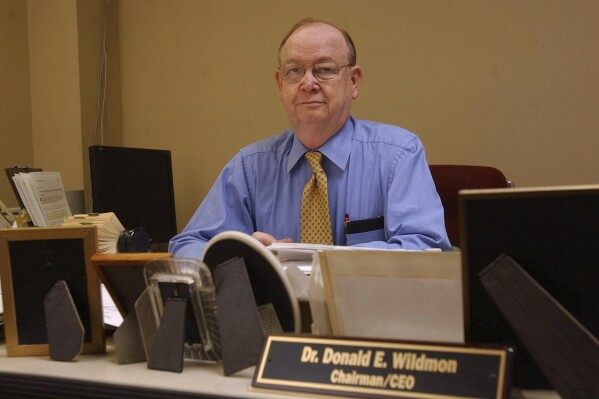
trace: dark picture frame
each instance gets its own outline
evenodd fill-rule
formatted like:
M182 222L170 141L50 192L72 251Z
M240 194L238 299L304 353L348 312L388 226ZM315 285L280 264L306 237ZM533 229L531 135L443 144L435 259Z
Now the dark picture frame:
M6 347L8 356L38 356L49 355L49 346L45 322L44 299L49 290L60 280L64 280L67 284L75 306L85 330L82 353L104 353L106 349L99 279L90 262L90 258L97 250L97 230L95 226L80 227L46 227L7 229L0 229L0 278L4 309Z

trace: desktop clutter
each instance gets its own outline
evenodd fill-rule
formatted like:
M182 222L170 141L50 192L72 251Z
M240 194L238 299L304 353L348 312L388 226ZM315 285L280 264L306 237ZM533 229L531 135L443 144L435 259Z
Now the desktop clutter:
M277 260L270 252L256 251L256 243L250 238L232 244L240 253L239 257L231 258L223 237L205 254L205 263L190 259L173 259L168 253L150 253L151 241L144 227L126 229L113 212L72 215L65 193L60 173L38 169L14 167L5 169L20 205L18 212L2 205L3 227L0 231L0 278L3 293L6 347L8 356L31 356L48 355L56 361L72 361L78 354L103 353L106 349L103 315L101 283L112 296L124 319L113 335L119 363L147 361L149 368L181 372L184 358L204 362L222 362L226 376L256 364L266 336L273 333L299 332L300 322L297 300L284 273L273 266ZM263 284L262 290L256 290L251 284ZM217 305L221 315L216 317Z
M0 232L0 245L3 266L8 258L5 241L10 241L11 261L17 263L2 268L4 299L12 302L7 309L6 347L9 356L49 356L53 360L70 361L80 353L103 353L106 349L98 282L103 282L125 318L113 335L118 364L146 362L149 369L181 373L186 361L221 364L225 377L256 365L253 387L339 395L351 384L361 393L384 389L391 392L402 386L432 392L439 391L439 382L453 373L459 376L459 392L466 392L480 386L481 372L494 376L483 384L489 398L509 389L509 380L502 370L509 362L509 352L488 347L479 352L463 345L459 253L360 250L343 247L294 246L269 249L247 234L236 232L224 232L214 237L206 247L202 262L191 259L174 258L167 253L95 253L97 226L46 228L38 247L21 249L13 237L6 237L7 230L31 232L37 229L5 229ZM302 281L293 283L285 269L299 271L307 265L307 257L312 257L309 281L310 291L304 299L313 309L314 323L320 333L300 334L302 324L298 294ZM366 386L350 381L357 372L367 373L373 381L390 374L391 384ZM34 283L13 271L19 269L31 277L33 268L45 269ZM439 363L434 371L423 371L419 365L426 359ZM47 285L58 275L64 279L47 296ZM403 300L424 305L417 308L397 305ZM479 358L500 359L481 367ZM35 309L34 302L43 302L45 310ZM49 241L52 254L44 252ZM312 290L320 299L310 298ZM306 380L298 386L293 380ZM32 236L19 238L30 242ZM396 297L403 289L405 297ZM423 339L437 341L423 344Z
M468 295L474 283L480 285L507 319L561 397L598 397L599 343L513 259L504 255L480 263L486 267L475 276L465 277L465 253L473 260L472 247L462 252L383 250L298 244L275 244L267 248L249 235L231 231L218 234L207 244L202 260L175 258L167 252L150 252L151 240L144 228L126 229L112 212L71 215L59 173L10 167L7 171L22 208L15 212L3 204L0 233L0 277L7 356L47 356L56 361L74 361L79 354L106 353L106 341L101 286L105 287L124 319L112 335L118 364L146 362L149 369L181 373L186 361L221 364L225 377L255 365L253 387L304 393L379 397L406 390L421 397L460 397L509 398L518 354L510 345L469 344L466 326L469 318ZM487 198L476 192L474 199Z
M120 364L148 361L148 368L178 372L182 371L185 359L203 362L222 363L224 375L231 375L238 371L256 365L267 335L299 332L300 322L298 302L287 278L274 256L249 235L230 231L214 238L206 248L203 262L192 259L165 257L129 264L139 272L130 274L130 281L143 277L146 288L140 293L130 289L114 296L122 298L119 308L126 309L123 322L114 333L115 350ZM111 267L107 257L98 257L91 259L110 292L119 291L112 283L126 266ZM111 259L127 257L116 254Z
M45 172L40 169L16 167L4 169L19 203L19 208L9 208L0 200L0 276L2 300L0 304L2 335L6 337L8 355L33 355L47 353L55 360L71 360L80 352L95 353L104 351L102 312L96 308L101 303L99 281L89 261L94 253L114 253L149 252L151 241L146 230L142 226L126 230L113 212L72 215L59 172Z
M99 226L89 222L71 228L71 222L81 223L74 217L62 228L0 229L0 276L5 307L7 355L12 356L30 356L49 355L52 360L71 361L79 354L102 353L106 350L100 283L104 284L125 319L113 334L118 363L123 364L147 361L148 368L181 372L185 359L211 363L222 362L225 376L256 364L266 336L285 332L298 333L301 325L297 298L277 259L252 237L234 232L218 236L207 249L203 262L192 259L176 259L165 253L97 253L98 231L107 227L106 223ZM108 220L116 220L111 214Z
M35 168L14 166L4 169L19 205L19 209L10 209L0 200L0 228L10 228L67 226L72 227L90 225L98 226L98 251L102 253L125 252L149 252L151 247L151 240L148 233L144 227L125 228L113 212L80 214L72 215L60 172L50 171L44 171L39 168Z

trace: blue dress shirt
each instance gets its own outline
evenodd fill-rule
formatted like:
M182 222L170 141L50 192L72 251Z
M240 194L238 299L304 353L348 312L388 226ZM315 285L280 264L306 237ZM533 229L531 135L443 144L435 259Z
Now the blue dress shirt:
M416 135L399 127L361 120L350 117L342 129L318 149L324 155L322 164L327 176L330 214L334 244L386 248L420 249L431 248L450 249L450 244L445 230L443 209L426 161L424 147ZM300 215L302 192L312 173L303 155L307 150L295 136L290 128L280 134L252 144L240 150L228 163L184 230L170 241L169 250L177 257L201 258L206 242L221 231L234 230L249 234L260 231L273 235L276 239L290 238L295 242L300 242ZM353 221L384 216L384 229L363 233L346 235L344 229L346 215Z

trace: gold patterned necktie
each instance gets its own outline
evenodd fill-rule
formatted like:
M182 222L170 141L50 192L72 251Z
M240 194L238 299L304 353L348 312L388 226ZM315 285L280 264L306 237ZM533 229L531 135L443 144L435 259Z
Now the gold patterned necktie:
M301 218L301 243L325 244L332 245L333 243L328 201L327 178L325 173L321 165L322 157L322 153L318 152L306 152L305 156L311 168L313 173L312 177L305 186L302 197Z

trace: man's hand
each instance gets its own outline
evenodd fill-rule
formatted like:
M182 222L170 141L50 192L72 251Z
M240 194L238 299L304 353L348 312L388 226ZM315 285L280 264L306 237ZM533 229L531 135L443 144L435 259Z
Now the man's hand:
M269 234L257 231L252 234L252 236L266 246L268 246L275 242L289 243L293 242L291 238L287 238L279 240L276 239L276 238Z

